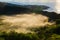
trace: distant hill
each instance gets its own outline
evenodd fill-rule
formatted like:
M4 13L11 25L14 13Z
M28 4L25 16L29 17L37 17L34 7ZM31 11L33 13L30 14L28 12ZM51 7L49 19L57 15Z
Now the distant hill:
M29 10L28 8L20 6L21 5L17 5L8 3L1 3L0 1L0 14L4 14L2 15L8 14L6 15L15 14L21 12L25 12Z
M49 7L42 5L19 5L8 3L4 3L0 2L0 14L4 14L2 15L6 14L10 14L8 15L13 14L15 14L23 12L25 13L26 12L32 12L44 10L49 8Z
M54 20L60 18L60 16L59 18L60 14L59 16L58 14L54 12L50 12L44 11L42 10L46 10L50 7L43 5L20 5L8 3L0 2L0 15L13 15L22 13L29 12L27 13L31 12L35 12L46 16L50 18L50 20Z

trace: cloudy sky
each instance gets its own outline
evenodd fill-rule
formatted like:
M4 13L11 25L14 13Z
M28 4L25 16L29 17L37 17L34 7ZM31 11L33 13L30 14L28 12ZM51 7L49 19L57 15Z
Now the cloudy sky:
M48 10L52 11L50 10L55 11L57 10L58 13L60 13L60 3L59 5L60 1L58 0L0 0L0 2L7 2L16 4L20 4L29 5L27 4L34 5L46 5L50 7L50 9ZM57 2L57 3L56 4L56 2Z
M51 1L53 0L0 0L0 1L9 2L44 2L42 3L50 2L54 2L56 0Z

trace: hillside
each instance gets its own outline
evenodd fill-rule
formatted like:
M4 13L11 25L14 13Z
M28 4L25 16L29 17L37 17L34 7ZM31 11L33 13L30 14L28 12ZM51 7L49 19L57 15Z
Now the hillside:
M6 22L9 25L9 28L8 29L10 28L11 24L12 26L18 26L19 28L20 26L24 26L25 27L25 26L46 26L46 25L49 25L50 22L52 22L52 25L54 21L56 21L56 19L58 19L58 14L54 12L47 12L47 11L42 11L48 9L49 7L45 6L45 5L16 5L16 4L11 4L11 3L2 3L2 2L0 2L0 14L1 16L0 16L0 19L3 19L4 22L3 23L5 23ZM2 30L4 26L2 27ZM46 19L45 19L46 18ZM21 20L22 20L22 21ZM29 21L30 20L30 21ZM30 22L31 22L31 23ZM33 22L33 23L32 23ZM17 23L17 24L16 23ZM35 24L36 23L36 24ZM5 24L4 24L5 25ZM21 25L20 25L21 24ZM6 25L7 26L7 25ZM13 27L14 28L14 27Z
M30 12L41 11L41 10L49 8L49 7L42 5L19 5L8 3L4 3L0 2L0 6L1 4L0 9L0 14L4 14L2 15L6 14L4 15L10 15L17 14L22 12L26 13L24 12Z
M60 40L60 14L54 13L56 12L52 12L44 11L45 10L46 10L50 7L43 5L20 5L8 3L0 2L0 40Z

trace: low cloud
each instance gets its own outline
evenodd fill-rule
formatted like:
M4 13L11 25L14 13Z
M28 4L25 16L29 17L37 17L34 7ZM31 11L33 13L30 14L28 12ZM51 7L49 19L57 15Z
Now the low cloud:
M5 24L1 26L3 27L0 27L0 30L5 30L3 31L8 30L8 31L11 30L15 30L17 32L32 32L27 28L35 28L39 27L43 26L41 27L48 25L52 25L52 23L48 22L48 17L44 16L40 14L37 14L34 13L30 14L19 14L11 16L1 16L2 19L3 17L3 21L1 21Z

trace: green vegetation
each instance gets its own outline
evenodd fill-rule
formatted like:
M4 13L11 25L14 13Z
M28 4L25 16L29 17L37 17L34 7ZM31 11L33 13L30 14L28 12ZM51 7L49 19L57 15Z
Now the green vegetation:
M43 6L43 7L42 6L37 6L35 5L35 6L34 5L32 6L32 5L29 6L28 4L27 6L23 6L21 7L21 6L17 6L16 5L14 6L11 4L6 5L3 9L0 8L0 16L1 14L4 15L5 14L5 15L10 15L11 14L11 15L14 15L18 13L19 14L19 13L24 11L24 12L31 11L31 12L35 12L46 16L49 17L49 21L51 22L51 21L55 21L56 22L56 25L51 25L51 26L44 26L44 27L40 27L40 28L33 28L31 30L34 31L34 33L26 33L25 35L24 33L18 33L14 31L9 32L8 34L7 32L0 32L0 40L60 40L60 17L59 17L60 15L58 16L58 14L55 13L55 12L47 12L47 11L42 11L49 8L49 7ZM0 27L3 27L1 25L3 25L3 23L1 23L2 19L0 19ZM2 30L0 29L0 31ZM26 8L26 7L28 7ZM36 7L34 8L34 7ZM6 26L4 25L6 27ZM1 4L1 3L0 3ZM33 7L34 6L34 7ZM2 11L2 12L1 12ZM8 25L8 24L7 25Z
M60 20L56 20L57 25L56 23L56 25L46 26L38 28L31 28L31 31L34 31L34 33L25 33L27 34L23 33L18 33L14 31L8 32L9 33L5 32L0 32L0 40L60 40L60 21L59 23ZM2 24L0 24L0 25L4 25ZM0 23L1 23L1 22L0 21Z
M56 25L46 26L38 28L32 28L31 30L35 32L33 33L25 33L27 34L23 33L18 33L14 31L12 31L8 33L4 32L0 32L0 40L60 40L60 20L58 19L53 19L53 18L51 19L56 21ZM3 26L3 22L1 25L1 21L4 19L0 19L0 28L2 24ZM8 24L7 23L7 25L8 25Z
M36 33L29 33L25 34L23 33L19 33L12 31L8 33L4 32L0 32L0 40L60 40L60 33L55 33L58 32L54 30L59 30L56 28L60 27L60 26L55 27L57 26L55 25L51 25L53 26L47 26L38 28L30 29Z

